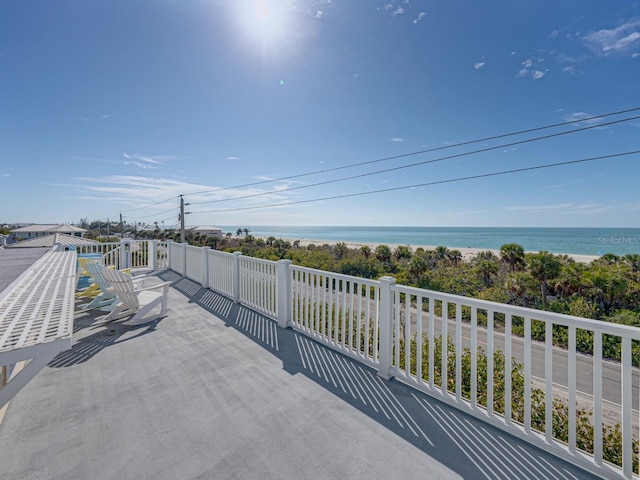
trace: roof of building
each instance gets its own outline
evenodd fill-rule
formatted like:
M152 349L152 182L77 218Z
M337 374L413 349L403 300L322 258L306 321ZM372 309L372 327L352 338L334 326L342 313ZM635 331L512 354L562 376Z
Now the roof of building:
M6 246L8 248L20 248L43 247L51 247L57 243L64 245L62 246L77 245L83 245L99 243L91 240L62 233L54 233L54 234L43 236L11 244Z
M67 224L35 224L23 227L12 230L13 233L29 233L27 232L36 233L48 232L53 233L64 233L87 232L87 230L73 225Z
M2 267L0 270L0 293L6 289L10 285L24 272L30 267L43 255L49 250L45 248L24 250L10 250L5 248L0 250L0 263Z
M218 227L208 226L200 226L192 228L194 229L191 230L195 232L202 231L222 231L222 229Z

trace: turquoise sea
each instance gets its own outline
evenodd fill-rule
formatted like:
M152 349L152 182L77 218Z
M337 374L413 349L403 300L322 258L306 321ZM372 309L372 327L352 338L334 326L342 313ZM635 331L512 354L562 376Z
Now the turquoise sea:
M237 226L222 226L223 231L235 233L238 228L248 228L252 235L260 237L273 237L291 240L300 239L310 239L316 241L338 241L356 243L364 242L382 244L425 245L437 246L442 245L451 248L466 248L498 249L505 243L517 243L523 246L526 251L549 251L555 253L598 255L609 253L624 255L631 253L640 253L640 228L513 228L491 227L384 227L378 226L364 227L328 226Z

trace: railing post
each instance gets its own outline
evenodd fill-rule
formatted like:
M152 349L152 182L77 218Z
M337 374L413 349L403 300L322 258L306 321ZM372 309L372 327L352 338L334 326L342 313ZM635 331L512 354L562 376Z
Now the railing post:
M276 274L277 312L278 327L285 328L290 326L291 319L290 316L291 294L291 273L289 267L293 262L290 260L285 259L277 261Z
M172 247L174 243L173 240L168 239L166 243L167 243L166 253L167 257L167 270L171 270Z
M240 257L242 254L242 252L237 251L233 253L234 257L234 261L233 272L234 272L233 279L233 299L234 303L240 303L241 299L240 294Z
M201 284L204 289L209 287L208 281L209 279L208 252L211 249L207 247L202 247L202 255L203 275L202 279Z
M152 270L152 271L156 271L158 266L157 258L158 246L158 240L156 239L150 240L152 241L147 240L148 255L147 264Z
M181 244L182 248L183 266L183 270L182 275L183 277L187 277L187 251L186 246L189 246L188 242L185 242Z
M380 286L380 303L379 318L380 332L379 345L380 343L378 376L387 379L391 378L390 370L392 363L393 341L393 307L391 286L395 285L396 280L392 277L387 276L379 278Z
M120 258L120 262L119 269L126 269L131 268L131 242L127 240L121 240Z

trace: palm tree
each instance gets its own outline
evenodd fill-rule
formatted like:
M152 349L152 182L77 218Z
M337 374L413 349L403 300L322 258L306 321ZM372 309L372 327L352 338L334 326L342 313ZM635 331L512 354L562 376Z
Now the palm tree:
M424 273L427 269L427 264L423 258L417 255L415 255L410 259L409 264L409 272L411 276L414 283L416 283Z
M449 249L445 246L437 246L434 251L435 251L435 255L437 260L440 261L444 261L448 260L449 256Z
M396 259L397 260L406 259L410 259L412 255L411 248L408 246L399 245L395 250L394 255Z
M391 249L386 245L378 245L375 250L375 254L376 258L382 262L387 263L391 261L392 253L391 254Z
M245 227L242 231L244 232L244 236L247 237L249 235L250 229Z
M463 257L462 252L461 254L460 250L455 249L450 251L448 256L450 261L456 266L462 261Z
M349 251L349 249L346 244L346 243L342 242L338 242L334 247L334 251L337 260L340 260L346 257Z
M236 232L236 236L240 237L240 235L241 237L243 232L242 228L238 228Z
M628 254L623 257L623 262L628 265L631 269L633 273L639 273L640 271L640 254Z
M546 304L546 293L548 280L554 279L559 275L561 268L561 264L554 255L545 251L529 256L529 267L531 274L536 280L540 282L540 287L542 296L543 304Z
M360 249L360 251L364 257L368 259L370 257L371 253L371 249L369 246L365 245L363 245Z
M508 243L510 244L505 244L500 247L500 255L503 261L508 264L512 272L520 269L524 264L524 248L520 245L516 243Z

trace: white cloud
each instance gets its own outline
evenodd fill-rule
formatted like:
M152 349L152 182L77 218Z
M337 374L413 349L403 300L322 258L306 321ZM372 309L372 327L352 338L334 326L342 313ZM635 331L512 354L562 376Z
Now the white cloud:
M575 122L574 126L592 125L599 124L602 120L602 118L592 118L594 115L583 112L574 112L564 116L564 120L567 122ZM598 127L601 128L607 128L605 127Z
M517 52L516 51L512 51L510 54L510 56L513 56L517 54Z
M315 18L318 18L319 19L323 17L324 13L323 11L319 10L316 13Z
M612 29L603 29L590 33L583 37L586 45L595 52L601 55L607 55L613 52L622 52L627 50L633 45L640 43L640 19L632 19L617 27Z
M239 157L233 156L229 156L225 159L231 161L239 160Z
M526 68L531 68L533 64L533 60L532 59L528 59L523 62L522 61L522 65Z
M611 209L609 205L590 203L581 204L569 203L561 203L563 204L540 205L511 206L506 209L510 211L533 213L543 213L572 214L600 214Z
M636 52L631 55L631 57L635 59L635 58L639 58L640 57L640 53Z
M543 72L539 70L534 70L532 73L532 75L535 80L540 79L545 76L545 72Z
M102 117L100 118L107 119L112 118L115 116L112 114L104 114L100 116Z
M427 14L426 12L422 11L421 10L418 15L413 21L414 24L418 24Z
M10 174L5 174L7 173L3 174L2 173L2 177L10 177Z
M559 33L559 31L557 30L553 30L549 35L549 37L554 39L558 37Z
M529 72L529 70L525 68L521 69L520 69L516 75L517 78L522 78L527 76Z
M389 141L394 142L404 142L404 138L400 137L393 137L389 139L391 140Z
M576 70L574 66L572 64L571 66L567 66L562 69L563 72L570 75L576 75Z
M391 14L394 16L400 15L404 14L405 10L401 7L399 7Z
M180 157L164 155L157 155L149 156L151 155L134 154L126 153L122 153L124 158L131 162L125 162L125 164L131 164L142 163L155 166L156 165L160 165L168 161L175 160L179 159Z
M478 62L474 64L474 68L477 70L481 69L485 64L485 62Z

